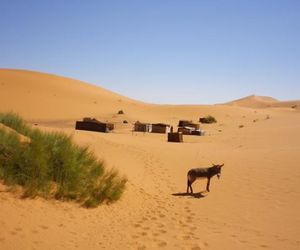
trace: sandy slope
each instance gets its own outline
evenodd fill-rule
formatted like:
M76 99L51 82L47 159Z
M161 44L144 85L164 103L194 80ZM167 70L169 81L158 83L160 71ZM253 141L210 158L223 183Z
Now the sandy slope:
M105 160L108 166L119 169L120 173L126 175L129 179L125 194L120 201L112 205L89 210L80 207L76 204L38 199L24 201L8 191L6 186L0 186L0 226L0 249L179 249L300 249L300 219L298 215L300 210L300 193L299 188L300 166L300 113L294 108L272 108L254 109L230 105L192 106L153 105L141 103L77 81L33 72L0 70L0 111L13 110L21 114L44 130L62 130L73 135L75 140L82 145L90 145L97 155ZM131 122L136 120L169 123L176 127L179 118L197 120L200 116L212 114L218 119L218 124L201 126L207 131L207 136L201 137L185 136L182 144L166 143L166 135L135 133L131 132L131 124L122 124L124 118ZM189 168L209 165L213 163L225 163L221 179L213 178L210 193L203 192L206 182L202 180L194 184L195 197L186 195L186 173ZM114 121L117 126L115 133L105 134L74 130L74 119L88 115ZM125 115L115 115L119 109L124 109ZM24 97L27 90L29 97Z
M299 111L300 105L300 100L288 101L278 101L278 100L271 97L251 95L237 100L235 100L227 103L227 105L240 106L242 107L257 108L282 107L298 109Z

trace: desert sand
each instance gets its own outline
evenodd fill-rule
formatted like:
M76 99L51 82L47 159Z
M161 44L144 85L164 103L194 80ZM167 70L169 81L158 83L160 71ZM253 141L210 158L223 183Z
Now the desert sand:
M81 145L89 145L98 157L104 160L108 168L115 168L128 179L126 190L120 201L110 205L102 205L94 209L85 209L75 203L41 199L21 199L17 193L10 192L7 186L0 184L0 249L264 249L300 249L300 183L300 122L299 101L281 102L272 98L252 96L220 105L159 105L143 103L86 83L71 79L47 74L28 71L0 69L0 112L14 111L24 117L29 123L43 130L57 130L71 134L76 142ZM132 132L132 124L138 120L142 122L161 122L171 124L176 128L180 118L196 121L207 115L213 115L219 123L201 126L206 132L206 136L184 136L184 143L167 143L167 135ZM213 178L211 182L211 192L205 192L206 180L199 180L193 185L195 196L186 195L186 174L190 168L211 166L212 163L224 163L221 179ZM115 123L116 129L111 133L99 133L75 130L74 125L76 120L88 116L94 117L102 121L110 121ZM124 115L116 114L123 109ZM122 124L125 119L129 124Z

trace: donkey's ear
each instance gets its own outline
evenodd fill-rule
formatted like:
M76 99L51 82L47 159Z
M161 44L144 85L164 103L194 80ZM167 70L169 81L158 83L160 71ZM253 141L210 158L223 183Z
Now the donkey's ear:
M225 166L224 165L224 163L219 166L221 167Z

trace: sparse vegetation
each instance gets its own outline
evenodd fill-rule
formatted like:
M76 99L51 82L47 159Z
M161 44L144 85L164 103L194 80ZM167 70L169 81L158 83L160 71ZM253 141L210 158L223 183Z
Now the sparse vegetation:
M244 128L244 125L239 125L239 128Z
M106 170L103 162L97 159L93 153L86 147L80 147L73 142L71 137L63 133L53 132L43 132L35 128L31 128L18 115L11 113L0 113L0 122L15 130L10 132L0 129L0 178L5 184L14 186L19 185L23 187L23 193L24 197L30 197L41 196L47 198L53 197L57 199L66 200L73 200L78 202L87 207L94 207L104 202L110 203L119 199L124 191L126 179L120 176L116 170ZM26 144L20 142L17 132L30 138L31 142Z
M210 115L208 115L208 116L200 118L199 121L199 122L208 124L215 123L218 121L215 119L216 118Z
M123 110L119 110L118 113L119 114L124 114L124 111Z

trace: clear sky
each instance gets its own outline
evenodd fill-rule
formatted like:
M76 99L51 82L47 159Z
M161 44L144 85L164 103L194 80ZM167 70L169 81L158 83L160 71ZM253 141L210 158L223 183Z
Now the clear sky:
M252 94L272 96L281 100L300 99L300 0L115 0L0 0L0 68L18 68L46 72L74 78L98 85L131 98L153 103L198 104L225 102Z

